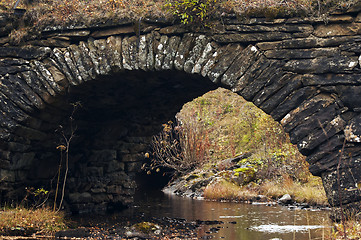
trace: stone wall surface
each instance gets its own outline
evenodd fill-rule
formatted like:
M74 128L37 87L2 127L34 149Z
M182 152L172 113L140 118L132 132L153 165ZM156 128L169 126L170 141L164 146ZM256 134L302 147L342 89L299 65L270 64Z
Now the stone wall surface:
M312 174L322 177L330 205L337 207L342 205L351 209L361 209L361 163L361 13L357 11L328 16L328 20L315 18L265 19L261 18L239 19L233 16L226 16L210 29L191 29L179 24L153 19L142 20L139 33L134 31L133 23L125 20L119 23L101 24L92 27L74 26L69 28L49 27L32 39L17 46L12 45L8 36L11 23L4 16L0 22L0 189L3 200L17 197L25 186L41 186L50 182L59 164L59 152L55 147L60 144L59 126L69 127L69 118L72 112L72 102L80 101L83 105L75 114L77 133L72 146L67 200L75 211L85 211L89 208L107 208L110 203L129 204L136 188L132 177L139 170L152 135L161 129L161 124L172 118L185 102L219 86L230 89L253 103L281 123L290 136L291 140L307 158Z

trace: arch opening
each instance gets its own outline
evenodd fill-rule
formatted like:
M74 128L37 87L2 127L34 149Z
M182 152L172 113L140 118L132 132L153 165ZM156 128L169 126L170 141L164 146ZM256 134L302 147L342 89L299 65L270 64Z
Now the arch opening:
M161 130L162 124L173 118L185 103L217 87L214 83L200 76L176 71L149 72L139 71L130 71L106 76L102 76L93 81L70 87L67 92L56 97L44 110L32 113L32 117L41 122L35 127L44 134L35 139L27 140L26 144L31 147L20 153L21 159L19 163L13 165L19 188L13 192L14 196L24 196L18 192L24 191L23 185L55 191L57 180L56 176L61 159L59 145L65 145L64 136L69 140L73 136L69 146L69 170L66 183L66 198L67 206L72 212L103 211L110 208L127 205L131 202L136 188L135 177L139 173L152 136ZM65 152L63 152L61 178L63 179L66 167ZM74 128L74 135L71 136L70 126ZM78 106L74 112L74 103Z

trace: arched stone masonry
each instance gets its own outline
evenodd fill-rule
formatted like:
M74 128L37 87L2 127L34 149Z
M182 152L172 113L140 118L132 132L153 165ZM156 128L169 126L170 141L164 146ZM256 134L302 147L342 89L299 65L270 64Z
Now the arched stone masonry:
M106 209L109 204L126 204L130 202L135 189L135 184L131 177L140 167L151 136L159 130L161 123L173 117L184 103L218 86L230 89L253 103L282 124L302 154L306 155L312 173L322 177L329 201L334 208L342 205L351 209L360 209L361 166L360 161L361 121L360 114L361 72L359 58L361 51L361 15L356 11L345 15L331 16L327 25L319 19L257 19L239 20L231 16L224 19L222 24L216 25L217 30L189 31L183 26L145 20L139 36L132 31L131 22L108 26L84 27L58 30L46 29L37 39L27 42L22 46L10 46L5 42L0 49L0 125L0 188L3 201L18 196L25 186L38 186L50 181L59 162L59 152L55 149L60 140L55 130L61 125L65 128L72 111L72 102L80 101L83 105L74 116L77 127L77 138L73 141L67 200L76 212L91 208Z

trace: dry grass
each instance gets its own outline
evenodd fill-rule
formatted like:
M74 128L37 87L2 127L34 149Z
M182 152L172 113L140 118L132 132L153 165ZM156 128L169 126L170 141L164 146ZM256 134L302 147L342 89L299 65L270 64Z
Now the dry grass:
M27 9L25 16L25 21L30 27L41 28L51 25L60 25L89 24L95 22L104 22L108 20L114 21L125 18L136 20L149 16L165 18L171 17L171 8L165 6L174 6L175 1L184 4L182 0L177 1L173 0L60 0L33 0L31 4L24 4L25 0L17 7ZM225 0L223 1L215 1L217 12L210 14L215 18L219 18L221 14L225 12L236 13L242 16L262 16L270 17L302 15L319 15L323 13L328 13L334 9L346 9L356 4L360 4L358 0L289 0L282 1L276 0L255 0L251 1L237 0ZM0 11L11 11L16 1L17 0L0 0ZM209 11L215 7L208 6L205 10L205 15ZM196 4L200 5L206 1L198 0ZM180 19L182 13L176 13ZM187 9L186 5L183 9Z
M286 180L280 183L276 181L268 181L259 185L255 184L251 184L248 186L239 186L233 183L231 183L223 179L221 179L209 184L204 191L204 196L206 199L217 200L253 201L259 195L263 195L270 199L277 200L285 194L290 194L293 200L299 203L307 203L314 206L327 206L328 204L326 195L321 183L315 184L308 183L304 184L297 183L289 180Z
M7 234L11 233L15 231L21 231L24 235L25 233L30 234L34 233L41 234L52 234L58 231L66 228L66 224L62 213L57 212L44 208L32 210L27 209L19 207L12 209L5 209L0 211L0 234Z
M218 180L211 183L205 188L204 192L204 196L206 199L215 200L219 200L217 201L224 200L245 201L253 198L257 196L257 193L256 193L245 188L243 188L235 184L229 182L223 179L218 179Z
M264 183L259 186L259 193L267 196L274 199L278 199L285 194L290 194L295 201L299 203L307 203L311 205L319 205L324 206L328 205L327 197L321 182L320 178L313 177L313 181L310 181L302 184L298 182L294 182L291 178L286 177L283 181L279 182L275 181L268 181Z

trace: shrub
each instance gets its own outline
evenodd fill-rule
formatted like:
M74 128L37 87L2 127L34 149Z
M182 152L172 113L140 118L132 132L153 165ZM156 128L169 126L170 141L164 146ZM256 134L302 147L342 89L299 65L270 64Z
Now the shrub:
M217 0L167 0L166 7L169 12L176 16L180 18L183 24L200 24L204 26L207 26L212 15L216 11L217 7Z
M184 122L183 124L177 123L175 124L171 121L163 125L163 130L158 135L154 136L151 145L154 158L151 161L150 165L145 168L152 170L159 171L160 168L167 169L174 174L188 172L208 161L209 159L207 152L209 148L209 142L206 131L201 128L197 128L193 120L189 119L191 121Z

